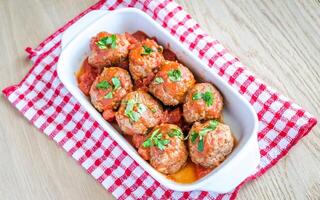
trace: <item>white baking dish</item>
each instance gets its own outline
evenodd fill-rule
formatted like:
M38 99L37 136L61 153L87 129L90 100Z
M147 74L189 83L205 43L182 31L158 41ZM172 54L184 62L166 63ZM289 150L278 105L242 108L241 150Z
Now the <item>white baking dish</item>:
M112 11L93 11L89 13L65 32L62 38L62 52L59 60L57 69L59 78L69 91L90 114L131 157L138 163L152 176L163 185L170 189L180 191L202 190L223 193L228 192L233 189L255 170L259 162L260 158L259 150L257 140L257 131L258 123L256 115L251 105L235 90L216 74L188 49L150 17L138 9L128 8ZM198 79L204 81L213 83L223 94L225 105L223 113L225 123L231 126L231 129L238 141L238 145L226 160L209 174L203 178L191 184L179 184L168 179L163 175L157 171L139 156L137 152L112 125L105 121L99 112L93 107L88 99L80 90L77 85L75 74L78 70L84 58L88 55L90 38L101 31L116 32L114 33L134 32L140 30L151 36L155 36L161 44L165 46L169 44L171 49L175 52L179 60L189 67Z

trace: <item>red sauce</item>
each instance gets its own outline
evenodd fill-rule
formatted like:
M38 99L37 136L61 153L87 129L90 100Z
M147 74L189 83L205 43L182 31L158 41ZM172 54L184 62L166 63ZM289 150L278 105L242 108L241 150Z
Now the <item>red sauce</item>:
M97 76L101 73L101 69L96 67L91 66L88 62L88 58L86 58L83 62L81 67L79 71L78 71L76 75L77 77L78 85L80 89L85 95L89 96L89 94L90 88L94 81Z
M145 34L145 33L141 31L138 31L134 33L131 35L139 41L142 41L148 38L151 38L149 37Z
M163 55L166 60L173 61L177 61L177 58L175 53L173 52L168 48L164 48L163 53Z

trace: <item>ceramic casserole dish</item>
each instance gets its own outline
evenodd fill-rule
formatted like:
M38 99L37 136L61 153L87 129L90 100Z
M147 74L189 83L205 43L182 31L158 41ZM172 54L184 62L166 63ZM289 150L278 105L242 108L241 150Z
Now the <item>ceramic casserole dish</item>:
M82 106L121 147L156 180L169 189L180 191L189 191L196 190L211 191L221 193L225 193L230 191L240 184L243 180L254 172L260 161L260 157L257 136L258 120L253 108L239 93L207 66L195 55L177 39L145 13L137 9L131 8L125 8L113 11L93 11L87 14L68 29L65 32L62 38L62 52L58 62L57 70L59 78L68 90L78 101ZM186 184L177 183L167 178L156 170L147 162L140 157L136 150L111 124L104 120L102 116L93 106L88 98L79 90L75 74L79 69L83 60L90 53L89 42L91 37L102 31L117 33L122 33L127 32L132 33L141 30L151 37L156 37L159 43L164 46L169 47L177 56L179 60L193 72L197 80L213 83L220 91L224 97L224 104L223 115L225 123L229 125L238 142L233 151L224 162L207 175L194 183Z

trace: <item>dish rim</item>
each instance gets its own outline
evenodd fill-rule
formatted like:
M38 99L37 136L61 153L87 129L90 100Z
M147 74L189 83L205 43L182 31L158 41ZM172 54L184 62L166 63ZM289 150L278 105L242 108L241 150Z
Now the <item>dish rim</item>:
M109 11L105 11L105 14L101 16L94 20L76 34L67 44L62 42L64 44L58 63L57 68L58 76L59 78L67 89L79 102L82 106L86 107L82 103L77 97L79 95L75 95L76 91L72 91L68 85L62 77L61 63L64 57L64 53L69 46L87 30L94 26L100 20L108 15L130 12L132 12L139 15L153 24L157 27L159 31L162 31L165 36L170 38L176 42L179 46L186 54L194 59L201 64L199 67L203 68L211 73L215 78L220 79L219 81L239 98L247 107L250 113L254 117L253 127L253 131L240 149L238 151L236 156L240 156L245 149L245 148L252 139L257 143L257 138L258 122L256 114L251 104L241 95L223 79L214 72L199 58L189 49L183 45L180 41L170 34L167 30L162 27L148 15L144 13L138 9L134 8L122 8L117 10ZM201 189L204 185L209 184L210 179L213 175L218 173L226 164L225 160L219 167L218 167L208 174L207 176L203 177L195 182L187 184L178 183L173 181L169 179L159 172L158 173L162 175L161 179L157 174L153 174L149 169L150 167L156 171L148 162L149 167L145 167L145 164L139 162L134 154L135 152L126 151L130 156L134 160L146 171L156 180L168 188L174 188L174 190L183 191L188 191L197 189ZM124 149L128 145L119 140L124 140L121 134L117 130L113 130L113 126L107 122L103 122L108 125L106 130L113 139ZM87 108L84 109L89 112L92 117L99 122L103 129L106 129L105 126L100 123L101 119L96 119ZM62 39L63 42L63 36Z

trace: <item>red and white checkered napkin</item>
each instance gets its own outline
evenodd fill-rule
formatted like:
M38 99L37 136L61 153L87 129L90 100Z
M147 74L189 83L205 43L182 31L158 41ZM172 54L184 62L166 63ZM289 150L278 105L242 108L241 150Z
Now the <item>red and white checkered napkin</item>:
M171 1L131 0L119 1L111 0L109 1L101 1L89 8L49 37L34 50L30 48L26 49L34 63L33 67L23 80L18 84L5 88L3 92L10 102L29 120L44 133L54 140L85 168L92 176L117 198L122 199L152 198L157 199L234 199L241 185L229 194L219 194L199 191L187 192L179 192L170 190L162 186L148 174L98 125L70 94L64 87L57 76L56 65L61 51L60 46L62 32L89 11L97 9L116 9L122 7L135 7L141 9L152 17L211 67L224 79L235 88L254 106L260 122L258 135L261 157L261 162L259 167L253 175L247 178L245 182L253 179L261 175L272 166L276 164L279 159L286 155L290 148L309 132L316 123L316 119L307 112L286 98L265 85L250 72L216 40L204 33L197 23L179 5Z

